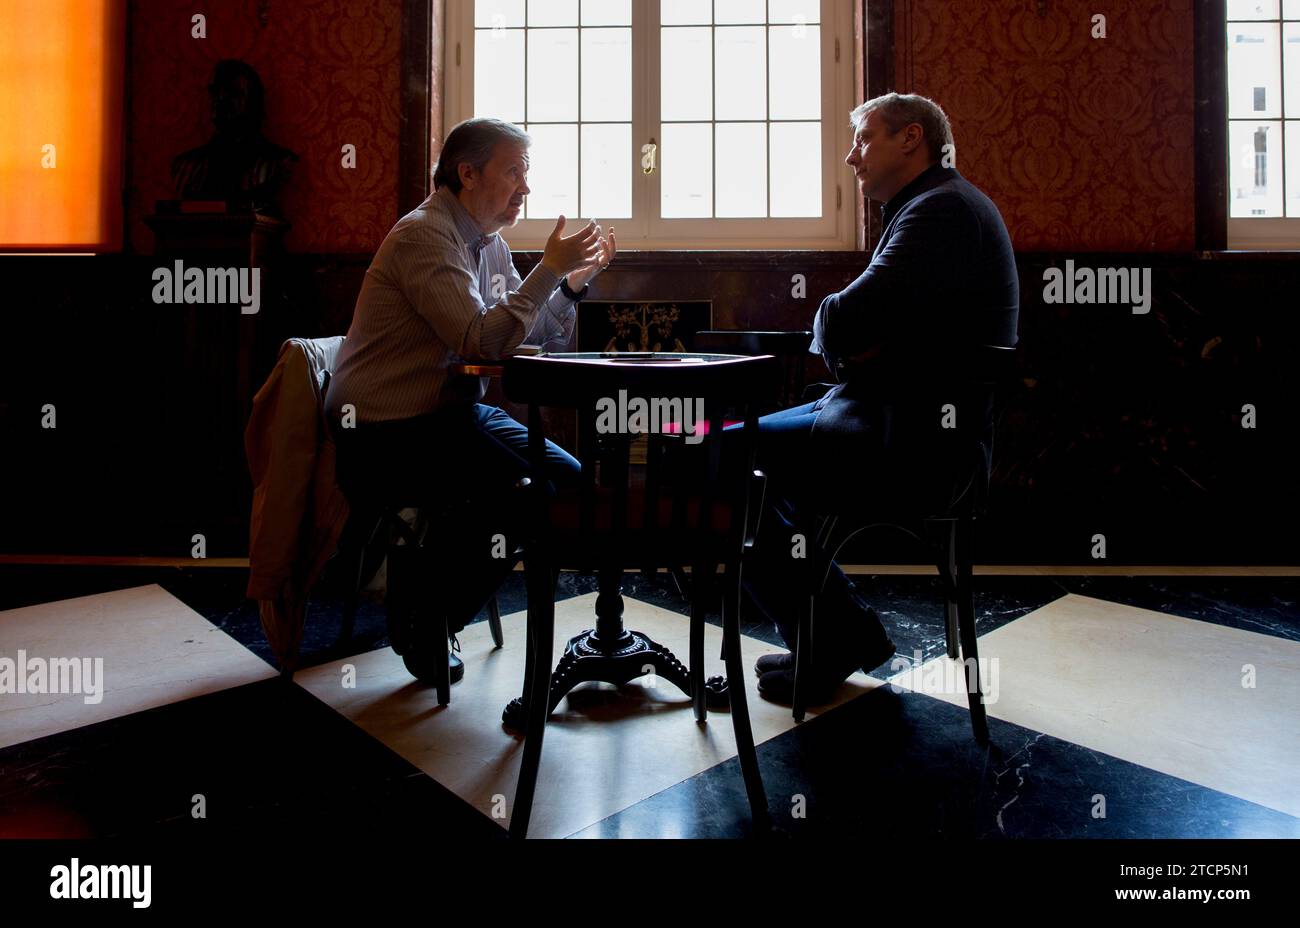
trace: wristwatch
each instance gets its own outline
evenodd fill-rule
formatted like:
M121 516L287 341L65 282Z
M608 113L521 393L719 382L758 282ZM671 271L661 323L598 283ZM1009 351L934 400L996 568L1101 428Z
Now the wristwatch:
M576 293L569 288L567 276L560 280L560 288L565 297L576 303L584 299L590 288L590 283L586 284L582 290Z

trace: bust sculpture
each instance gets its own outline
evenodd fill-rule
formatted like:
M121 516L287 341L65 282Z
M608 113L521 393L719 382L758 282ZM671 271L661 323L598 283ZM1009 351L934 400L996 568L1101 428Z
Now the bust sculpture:
M297 159L295 152L270 142L260 131L265 108L262 80L251 66L241 60L225 59L215 65L208 91L215 133L207 143L173 158L171 171L177 197L192 200L223 200L230 211L248 210L269 215L278 215L277 196Z

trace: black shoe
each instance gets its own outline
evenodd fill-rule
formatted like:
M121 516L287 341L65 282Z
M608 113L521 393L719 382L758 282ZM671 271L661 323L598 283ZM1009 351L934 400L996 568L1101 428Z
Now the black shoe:
M419 681L429 684L436 684L435 668L427 649L412 647L401 655L408 671ZM457 654L460 649L459 641L452 635L448 658L450 683L454 684L462 680L465 672L464 664Z
M758 693L765 700L785 705L792 705L793 699L795 672L793 668L786 670L772 670L761 675L758 684ZM846 677L834 682L828 679L813 682L804 698L805 705L818 706L831 701L843 681Z
M795 664L795 655L789 651L777 654L769 654L760 656L754 666L756 675L760 677L767 673L774 671L788 670L793 671Z
M886 634L874 609L867 607L872 627L874 645L865 649L861 669L865 672L870 672L891 658L895 652L895 646ZM795 671L795 655L791 652L763 655L758 658L754 666L756 675L761 677L766 673L777 671ZM835 676L833 671L829 676Z
M868 673L892 658L896 650L892 641L886 636L882 636L877 642L860 652L860 665L847 667L833 665L829 670L814 669L805 696L805 704L811 706L820 705L832 701L841 684L856 671ZM793 655L769 656L788 659L788 666L775 666L777 661L771 661L772 669L760 673L758 691L763 698L778 703L791 704L793 700L795 669Z

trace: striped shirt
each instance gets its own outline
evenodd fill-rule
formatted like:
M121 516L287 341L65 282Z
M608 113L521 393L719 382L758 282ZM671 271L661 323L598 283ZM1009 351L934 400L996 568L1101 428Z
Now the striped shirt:
M326 397L326 412L337 422L344 404L354 405L358 424L412 418L445 408L472 405L482 400L488 379L450 375L449 366L467 358L498 359L525 343L563 347L572 336L576 314L573 303L557 290L560 280L540 262L523 281L514 266L508 246L499 234L487 235L448 187L442 187L394 226L382 243L365 276L345 342L339 352Z

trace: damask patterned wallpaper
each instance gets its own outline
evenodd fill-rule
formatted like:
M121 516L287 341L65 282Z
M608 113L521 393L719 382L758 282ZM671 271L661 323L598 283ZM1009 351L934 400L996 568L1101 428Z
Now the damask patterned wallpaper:
M258 71L266 88L265 134L272 141L293 150L300 157L281 203L292 225L285 246L295 252L371 252L377 247L397 217L401 0L223 0L219 3L185 4L170 0L134 0L131 7L131 129L129 213L134 249L151 252L154 238L142 221L158 199L172 196L169 170L173 155L206 142L212 133L206 88L215 61L229 57L244 59ZM206 14L206 38L193 38L191 18L197 11ZM342 167L344 144L356 145L356 168Z
M936 98L953 119L960 170L998 203L1018 251L1175 251L1193 248L1193 0L1110 0L1102 10L1083 0L896 0L897 86ZM158 198L170 196L169 163L174 154L206 141L210 134L205 86L213 63L224 57L242 57L260 72L268 90L266 131L270 140L293 149L301 157L283 203L293 227L286 246L297 252L373 252L397 216L401 0L227 0L207 7L207 39L192 39L190 18L197 9L169 0L134 0L132 7L132 186L129 207L134 248L151 251L153 237L141 220ZM1091 16L1098 11L1107 14L1107 39L1091 38ZM357 168L341 167L341 146L357 145Z
M896 69L898 89L927 95L942 105L953 123L959 170L999 205L1017 251L1189 251L1194 245L1193 152L1194 133L1193 0L1111 0L1103 4L1074 0L896 0ZM1107 38L1092 38L1092 15L1105 13Z

